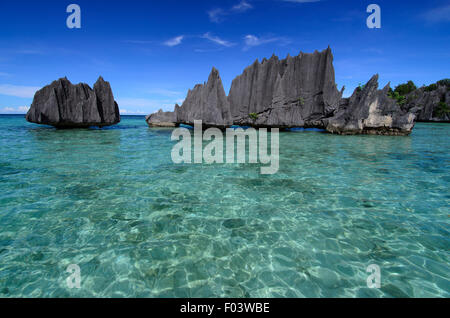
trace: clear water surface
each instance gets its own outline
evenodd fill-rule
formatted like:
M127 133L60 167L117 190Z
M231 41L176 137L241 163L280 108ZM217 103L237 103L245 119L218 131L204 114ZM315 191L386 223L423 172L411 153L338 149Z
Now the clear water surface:
M0 116L0 297L418 297L450 297L449 239L450 195L450 124L418 124L410 137L365 136L336 136L315 132L288 132L280 134L280 171L274 175L260 175L260 165L239 164L225 165L174 165L169 154L174 143L170 141L171 129L149 129L142 117L124 117L120 125L105 129L58 130L27 123L22 116ZM78 264L81 269L81 289L68 289L66 282L68 264ZM381 289L369 289L366 284L369 264L378 264L381 270Z

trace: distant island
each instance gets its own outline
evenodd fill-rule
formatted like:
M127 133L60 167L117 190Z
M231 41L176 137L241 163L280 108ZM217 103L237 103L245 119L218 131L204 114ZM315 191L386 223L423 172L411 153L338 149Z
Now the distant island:
M351 98L342 98L343 90L338 91L335 79L332 50L328 48L322 52L304 53L281 60L274 55L269 59L257 60L244 70L243 74L234 79L228 97L225 93L218 70L213 68L207 82L196 86L188 92L185 100L181 106L176 105L173 112L160 111L145 117L150 127L161 126L173 127L182 124L192 125L195 120L202 120L205 126L225 128L231 125L241 125L255 127L291 128L297 127L321 128L331 133L348 134L410 135L416 121L450 122L450 109L449 80L444 80L426 87L418 88L411 82L398 86L393 90L389 85L378 91L378 75L374 75L367 83L356 88Z

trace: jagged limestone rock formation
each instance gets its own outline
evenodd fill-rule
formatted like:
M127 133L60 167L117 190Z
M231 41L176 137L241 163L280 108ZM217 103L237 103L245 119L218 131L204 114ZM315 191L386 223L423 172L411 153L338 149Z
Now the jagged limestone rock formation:
M406 97L406 104L403 108L409 111L417 111L417 121L424 122L450 122L450 87L449 83L443 83L437 82L432 90L426 87L422 87L410 93Z
M328 119L323 120L324 126L328 132L339 134L366 134L389 135L407 135L411 133L415 123L416 114L401 109L394 99L388 98L389 84L381 90L378 90L378 75L374 75L364 87L355 89L353 95L347 99L343 99L339 109L333 117Z
M186 99L182 106L175 106L174 115L164 114L166 118L170 117L175 120L175 124L192 124L194 120L202 120L205 126L227 127L232 124L259 127L275 127L279 128L306 127L324 128L333 133L346 134L381 134L408 135L414 126L415 112L402 109L387 94L389 87L378 91L378 76L374 76L362 91L356 91L351 98L342 98L343 89L338 91L335 81L332 50L328 47L325 51L308 54L302 53L295 57L289 57L280 61L275 55L260 62L256 61L239 76L233 80L228 98L226 96L217 70L213 68L207 84L195 86L194 90L190 90ZM161 120L154 114L147 118L149 125Z
M275 56L261 62L256 61L234 80L231 87L229 96L226 95L218 72L214 67L206 84L195 86L193 90L189 90L187 97L182 106L175 106L174 116L164 113L166 118L170 117L175 119L177 123L192 124L195 119L202 120L205 127L210 126L225 127L233 124L263 127L279 127L283 128L305 126L316 126L321 124L320 120L325 117L331 116L338 106L342 95L336 88L332 53L330 47L322 52L315 52L311 54L301 53L297 56L280 60ZM149 125L158 125L162 122L160 114L152 114L146 118Z
M92 90L87 84L82 83L74 85L66 78L62 78L39 90L35 95L31 106L26 116L26 120L33 123L51 125L60 128L78 128L94 126L102 127L116 124L120 122L120 117L119 108L114 99L110 84L99 77Z
M195 120L202 119L204 126L210 126L225 127L232 124L230 113L230 105L226 96L219 73L214 67L209 76L207 83L196 85L193 90L189 90L186 98L181 107L176 107L175 110L176 120L180 123L192 125Z
M285 60L280 60L275 56L261 62L256 61L232 82L229 97L230 105L234 123L254 126L281 127L316 126L318 120L331 115L337 108L342 95L336 88L332 53L330 47L321 53L317 52L310 54L301 53L295 57L288 56ZM249 114L256 114L257 116L249 116Z

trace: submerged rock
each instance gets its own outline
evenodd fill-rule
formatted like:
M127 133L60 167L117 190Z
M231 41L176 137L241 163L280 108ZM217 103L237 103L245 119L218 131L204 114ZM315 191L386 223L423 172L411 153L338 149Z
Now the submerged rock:
M66 78L62 78L39 90L35 95L31 106L26 116L26 120L33 123L51 125L60 128L77 128L95 126L103 127L116 124L120 122L120 117L119 108L114 99L110 84L99 77L92 90L87 84L82 83L74 85Z
M345 134L381 134L408 135L414 126L416 108L410 110L401 108L387 96L388 85L384 90L378 90L378 76L373 77L362 91L356 90L351 98L342 98L343 89L339 91L335 82L332 50L328 48L321 52L316 51L310 54L301 53L297 56L280 60L274 54L269 60L264 59L261 63L257 60L240 75L233 80L228 98L225 94L218 71L214 67L207 83L195 86L194 90L189 90L186 100L181 107L176 105L174 112L161 112L149 116L147 121L151 126L156 122L165 122L165 119L172 119L171 125L181 124L192 124L194 120L202 120L205 126L226 127L232 125L285 128L302 127L322 128L332 133ZM164 120L159 119L164 116Z
M339 134L369 134L392 135L409 135L414 127L416 115L412 112L402 110L395 100L388 97L389 87L389 83L383 90L378 90L378 75L374 75L364 87L355 89L353 95L347 99L343 99L339 109L333 117L328 119L323 120L324 126L328 132Z

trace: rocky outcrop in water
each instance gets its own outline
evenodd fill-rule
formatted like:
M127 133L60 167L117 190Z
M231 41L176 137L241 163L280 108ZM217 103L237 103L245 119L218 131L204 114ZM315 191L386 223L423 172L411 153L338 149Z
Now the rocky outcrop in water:
M105 81L100 77L95 84L93 90L86 84L82 83L74 85L66 78L62 78L39 90L35 95L31 106L26 116L27 121L34 123L54 126L60 128L77 128L95 126L102 127L116 124L120 122L120 118L119 107L116 103L109 83Z
M181 107L177 104L173 112L164 112L161 110L146 117L147 124L152 127L172 127L180 124L194 125L194 120L201 119L205 126L227 127L232 124L229 102L225 93L219 73L215 68L213 68L207 82L203 84L196 85L193 90L189 90L186 98Z
M330 47L322 52L315 52L311 54L302 53L294 58L289 56L281 61L274 55L268 60L264 59L260 64L257 60L249 67L244 70L243 74L233 80L228 98L230 105L234 124L268 127L279 127L283 128L303 126L316 126L322 118L332 115L337 108L342 95L336 88L332 53Z
M414 127L416 115L414 113L402 110L395 100L388 97L389 88L389 84L381 90L378 90L378 75L374 75L364 87L355 89L353 95L349 98L342 99L340 107L334 116L328 119L323 120L323 124L328 132L339 134L366 134L389 135L408 135Z
M202 119L204 126L216 126L225 127L233 123L232 122L230 112L230 105L226 96L219 73L215 68L213 68L206 83L202 84L196 85L193 90L189 90L186 98L181 107L175 107L175 114L178 122L191 125L195 120Z
M422 87L410 93L406 97L406 104L402 107L406 110L411 111L415 110L417 113L417 121L426 122L450 122L450 81L446 80L433 84L427 87Z
M176 113L174 112L164 112L161 108L158 112L150 115L146 116L146 121L150 127L175 127L178 125L177 122ZM179 107L177 104L175 107Z
M192 124L194 120L202 120L205 126L227 127L231 124L258 127L275 127L279 128L308 127L324 128L333 133L344 134L381 134L404 135L409 134L413 128L416 110L401 109L394 100L390 99L387 94L387 88L378 91L378 76L374 76L362 91L356 91L351 98L342 98L343 89L339 91L335 82L332 50L329 48L321 52L306 53L280 60L275 56L260 62L256 61L239 76L233 80L228 97L226 97L217 69L213 69L207 83L200 85L189 91L187 98L181 107L177 105L173 113L164 113L165 118L171 117L178 124ZM163 115L154 114L149 116L147 122L152 126Z

